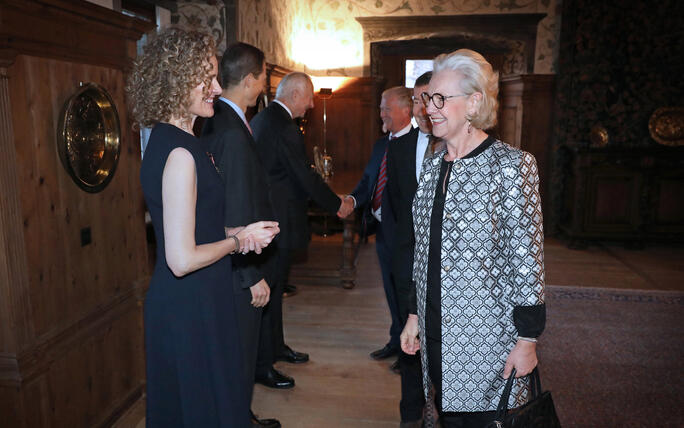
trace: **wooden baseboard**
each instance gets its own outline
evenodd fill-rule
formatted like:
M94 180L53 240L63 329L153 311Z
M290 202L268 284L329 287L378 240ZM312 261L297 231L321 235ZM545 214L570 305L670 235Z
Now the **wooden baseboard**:
M120 401L112 406L112 409L102 421L94 426L98 428L106 428L110 427L120 419L136 402L142 398L145 390L145 384L144 382L137 387L129 394Z

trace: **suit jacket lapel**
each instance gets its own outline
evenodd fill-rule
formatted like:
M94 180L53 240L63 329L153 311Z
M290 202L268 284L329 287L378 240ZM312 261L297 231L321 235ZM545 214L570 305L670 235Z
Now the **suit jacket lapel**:
M223 120L229 120L240 124L241 128L247 137L249 138L250 142L254 143L253 136L242 119L232 107L224 102L220 100L216 102L215 108L219 106L219 111L214 114L218 116Z
M406 154L406 155L410 161L409 163L411 167L410 171L414 171L414 174L409 174L411 178L411 182L414 189L416 188L418 183L416 177L415 178L416 158L417 142L419 134L417 128L413 128L411 131L412 135L409 138L410 145L409 143L408 145L410 149Z

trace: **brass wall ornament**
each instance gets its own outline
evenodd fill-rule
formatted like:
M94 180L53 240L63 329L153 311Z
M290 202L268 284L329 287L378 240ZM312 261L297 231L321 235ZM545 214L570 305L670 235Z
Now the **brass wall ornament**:
M684 145L684 107L661 107L654 111L649 120L648 126L651 137L660 144L670 146L680 146Z
M57 142L59 155L65 169L77 185L82 189L91 193L96 193L104 189L112 179L116 169L119 157L121 136L119 117L113 101L105 89L94 83L81 84L80 88L65 102L58 129Z
M604 126L600 124L596 124L591 128L590 133L590 138L591 142L594 147L604 147L608 144L609 140L609 135L607 130Z

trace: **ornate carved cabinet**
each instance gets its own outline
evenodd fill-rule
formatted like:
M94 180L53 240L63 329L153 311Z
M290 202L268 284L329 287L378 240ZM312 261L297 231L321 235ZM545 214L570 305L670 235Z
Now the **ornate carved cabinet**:
M684 147L669 147L657 146L649 148L564 148L563 157L567 159L566 183L561 221L562 229L575 245L585 239L617 240L631 241L638 244L648 241L669 241L684 242Z

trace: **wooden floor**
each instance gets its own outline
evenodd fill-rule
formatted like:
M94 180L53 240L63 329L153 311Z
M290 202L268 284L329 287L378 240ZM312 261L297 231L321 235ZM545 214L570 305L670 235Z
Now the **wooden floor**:
M286 341L293 349L310 353L311 361L303 365L277 364L277 368L296 379L296 388L283 391L273 390L256 385L253 408L260 417L277 417L286 428L311 427L347 427L352 428L375 427L397 427L399 423L398 403L400 396L399 377L388 370L392 360L380 362L370 360L368 353L384 345L388 338L388 317L373 242L361 247L356 288L348 290L329 285L298 284L299 294L284 300L284 318ZM618 245L596 245L580 251L569 249L557 239L547 239L545 246L546 284L614 288L673 290L684 291L684 247L650 246L643 250L628 250ZM142 399L114 426L144 428L144 403ZM315 250L317 245L325 246L340 239L338 235L314 240L309 258L325 252Z

